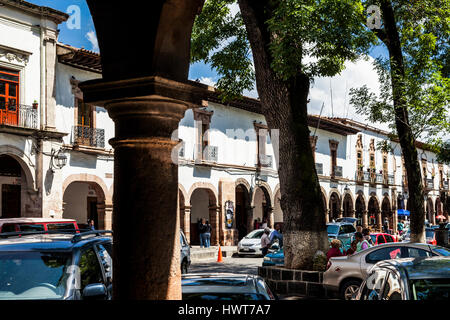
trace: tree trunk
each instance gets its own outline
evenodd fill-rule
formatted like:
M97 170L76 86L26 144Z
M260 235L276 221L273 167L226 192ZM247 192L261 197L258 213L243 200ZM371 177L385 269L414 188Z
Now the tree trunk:
M399 34L397 28L393 9L390 1L382 1L381 6L386 35L386 39L384 41L388 48L390 58L392 85L393 99L397 132L400 140L400 144L405 162L405 166L408 182L408 200L410 211L411 242L425 242L425 232L424 228L425 222L425 212L423 187L420 166L418 160L417 150L415 146L415 139L409 124L408 113L406 102L406 92L404 86L405 71Z
M319 250L326 253L329 246L325 223L325 215L319 181L316 173L314 160L310 142L310 134L307 118L307 101L310 85L310 79L300 72L295 76L285 82L278 78L271 66L272 59L269 48L270 40L270 34L265 23L270 16L271 9L269 0L239 0L240 9L247 31L252 50L255 67L257 88L261 103L263 113L270 129L279 129L279 153L278 170L280 183L281 199L280 203L283 213L284 227L283 225L285 268L312 270L314 254Z

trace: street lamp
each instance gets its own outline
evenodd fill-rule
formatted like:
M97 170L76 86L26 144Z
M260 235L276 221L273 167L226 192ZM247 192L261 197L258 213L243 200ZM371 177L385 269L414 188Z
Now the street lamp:
M66 165L67 161L67 156L62 148L58 150L57 151L53 149L52 149L51 153L51 157L50 164L52 172L54 172L52 168L61 169Z

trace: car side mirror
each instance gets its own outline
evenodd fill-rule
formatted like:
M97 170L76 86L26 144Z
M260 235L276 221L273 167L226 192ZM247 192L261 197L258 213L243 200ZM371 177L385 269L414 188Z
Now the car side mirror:
M86 286L83 290L83 299L88 299L101 300L106 298L107 294L107 290L104 284L98 283L94 284L90 284Z

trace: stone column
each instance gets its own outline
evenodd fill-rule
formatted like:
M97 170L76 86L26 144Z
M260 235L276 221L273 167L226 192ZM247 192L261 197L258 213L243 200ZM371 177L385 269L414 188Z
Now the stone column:
M184 207L183 218L183 231L185 235L189 242L190 236L190 228L191 216L190 218L191 212L191 206L186 206Z
M113 220L113 204L111 203L106 203L105 206L104 222L104 226L105 230L113 230L112 222Z
M354 210L350 210L350 217L351 217L355 218L356 216L356 211Z
M106 207L105 202L99 202L98 204L97 202L97 207L98 225L98 229L101 230L106 230L105 225L105 209Z
M273 209L274 209L273 207L269 207L268 210L268 227L270 228L274 228L274 214Z
M247 207L248 221L249 229L248 227L249 232L254 230L254 214L253 216L255 206L251 206Z
M330 210L329 209L325 209L325 222L327 223L331 222L329 220L329 214Z
M366 210L363 211L363 215L362 224L363 228L367 228L368 226L368 211Z
M393 222L393 233L396 234L398 230L397 231L397 227L398 219L397 210L392 210Z
M338 210L338 218L342 218L343 216L343 210L339 209Z
M377 223L376 222L377 229L383 230L382 229L383 223L382 218L381 211L379 210L375 212L376 221Z
M209 207L209 215L210 223L212 228L211 239L211 245L217 246L219 245L220 233L220 207L216 206L213 206Z

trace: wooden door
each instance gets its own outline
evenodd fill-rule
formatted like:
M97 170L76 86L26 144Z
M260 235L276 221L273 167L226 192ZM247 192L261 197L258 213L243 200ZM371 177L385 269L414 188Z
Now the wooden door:
M4 124L17 126L19 119L19 72L6 69L0 68L0 124Z
M14 185L2 184L2 212L1 218L16 218L21 216L21 185Z

